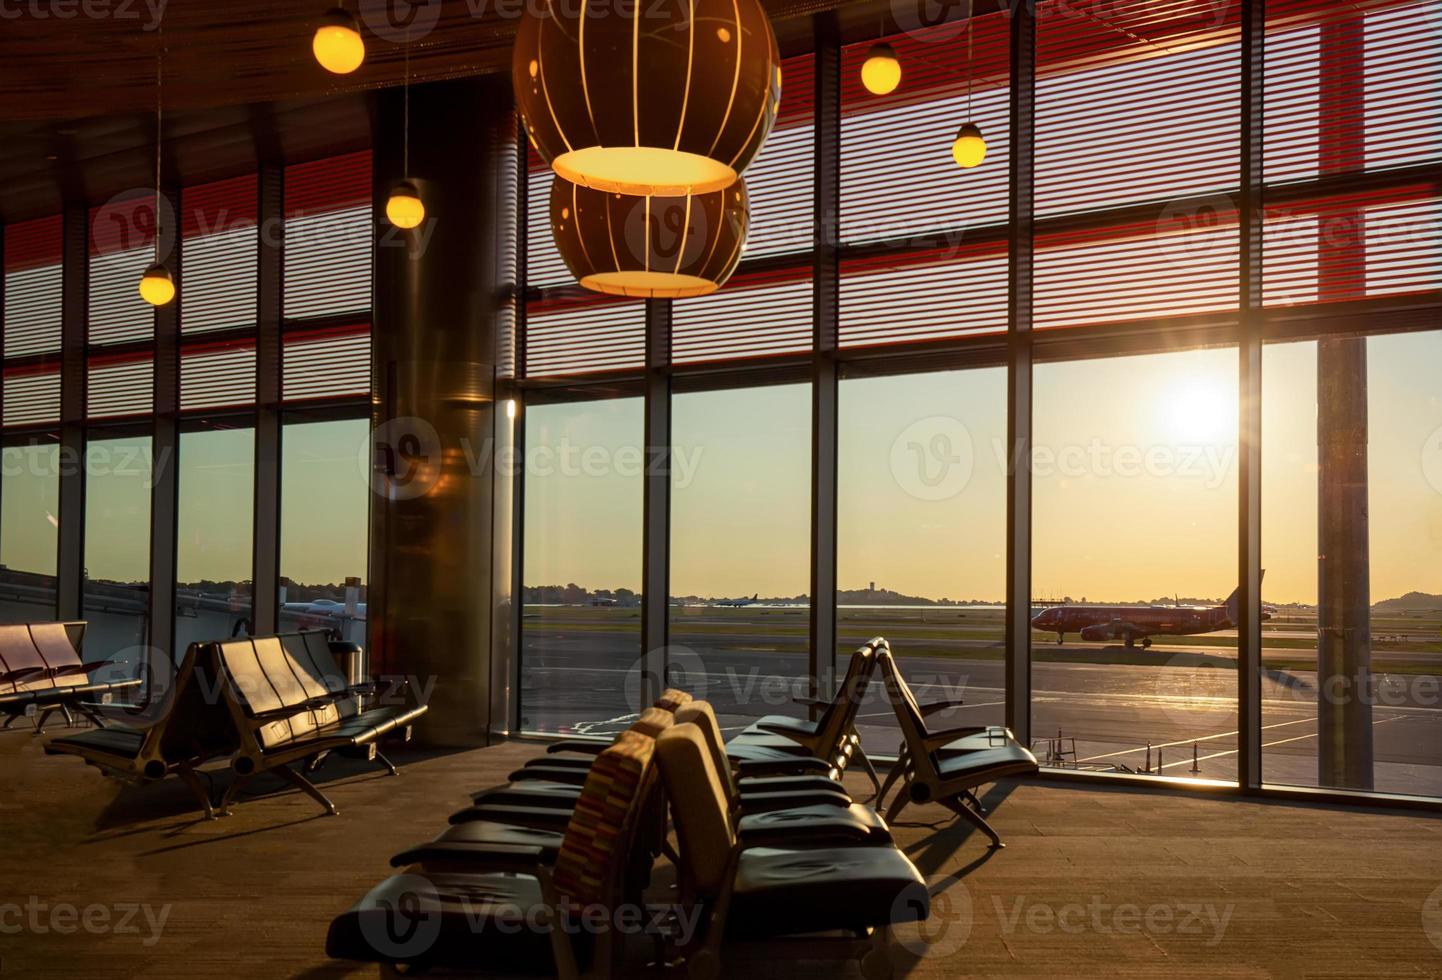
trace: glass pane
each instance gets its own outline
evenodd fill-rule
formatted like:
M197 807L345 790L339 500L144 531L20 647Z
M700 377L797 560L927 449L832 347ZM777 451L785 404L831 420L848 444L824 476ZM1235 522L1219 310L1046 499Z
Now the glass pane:
M152 475L152 441L148 435L118 438L88 440L85 481L86 500L84 557L85 575L83 600L87 648L111 658L119 657L140 662L138 647L147 645L150 590L150 544Z
M727 734L766 714L804 715L791 698L809 694L810 464L811 428L810 387L804 384L681 394L672 397L673 464L672 468L669 665L671 681L712 702Z
M222 639L246 630L251 611L254 469L254 429L248 428L185 431L179 438L176 616L175 650L178 658L190 642Z
M0 486L0 584L0 617L6 622L53 621L56 614L56 573L58 553L58 526L59 458L57 443L6 446L3 451L3 482Z
M837 671L844 671L847 655L877 634L887 639L909 684L923 703L963 699L966 707L932 715L938 728L1005 723L1004 651L1006 482L1004 466L1006 435L1006 369L986 369L842 380L839 397ZM892 753L900 741L894 715L878 677L869 690L857 723L861 736L878 753Z
M1236 780L1236 639L1231 601L1237 580L1237 353L1229 348L1038 365L1035 370L1033 581L1032 685L1035 752L1044 765Z
M366 579L369 536L369 495L364 465L369 428L366 418L316 422L298 422L284 425L281 445L280 560L279 629L335 629L344 640L364 644L366 637Z
M1271 344L1264 350L1263 527L1264 596L1271 617L1265 625L1262 719L1263 776L1269 782L1442 797L1442 544L1442 403L1436 382L1442 367L1442 332Z
M635 711L639 683L643 419L641 398L528 406L525 413L524 548L520 727L524 730L550 732L613 733L625 724L617 718Z

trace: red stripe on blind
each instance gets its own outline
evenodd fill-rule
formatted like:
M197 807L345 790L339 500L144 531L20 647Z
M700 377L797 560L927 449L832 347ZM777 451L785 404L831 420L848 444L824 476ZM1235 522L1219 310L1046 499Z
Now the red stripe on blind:
M182 234L186 239L224 232L238 228L254 226L258 220L258 177L254 174L247 174L236 178L185 188L182 195L183 212L181 218Z
M285 167L285 217L331 211L368 204L371 198L371 152L369 150Z
M4 271L8 273L50 265L58 265L62 258L62 220L60 216L52 216L4 226Z

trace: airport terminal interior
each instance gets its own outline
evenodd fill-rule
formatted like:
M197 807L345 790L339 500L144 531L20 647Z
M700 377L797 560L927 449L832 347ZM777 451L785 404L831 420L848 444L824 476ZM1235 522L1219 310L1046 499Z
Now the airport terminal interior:
M1442 0L339 0L0 0L0 976L512 977L1442 977Z

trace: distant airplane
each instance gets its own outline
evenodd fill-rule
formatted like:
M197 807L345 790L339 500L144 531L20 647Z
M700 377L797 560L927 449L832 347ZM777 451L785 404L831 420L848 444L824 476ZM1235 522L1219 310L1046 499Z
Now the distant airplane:
M1222 605L1211 607L1062 605L1045 609L1030 621L1033 628L1045 632L1057 632L1059 646L1068 632L1077 632L1083 641L1093 642L1121 639L1129 649L1140 639L1143 649L1153 645L1150 637L1194 635L1235 628L1239 618L1237 589ZM1264 621L1271 618L1270 608L1264 606L1260 616Z
M357 603L349 615L345 603L329 599L319 599L311 601L284 602L281 608L282 613L297 618L304 629L326 626L343 619L350 618L362 621L366 620L366 603Z
M719 600L712 604L716 606L727 607L740 607L749 605L756 602L759 595L758 593L749 598L741 597L743 598Z

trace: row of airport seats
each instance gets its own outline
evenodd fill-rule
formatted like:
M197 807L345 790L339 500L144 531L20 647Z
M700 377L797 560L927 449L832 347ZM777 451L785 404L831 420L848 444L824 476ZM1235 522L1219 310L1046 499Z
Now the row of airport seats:
M388 877L332 922L326 943L329 956L414 971L434 968L605 976L628 974L626 939L643 930L656 946L657 960L683 966L691 977L716 977L723 958L739 955L858 958L865 977L891 976L890 931L895 925L927 919L930 906L925 880L892 838L888 822L871 807L854 801L839 778L857 748L853 729L862 696L878 664L900 683L887 693L906 698L884 639L876 638L853 654L845 679L816 722L769 716L726 742L711 705L671 689L610 744L566 739L511 773L509 785L479 791L436 838L395 854L390 863L402 873ZM967 791L999 774L1025 771L984 728L985 747L977 746ZM962 792L949 783L932 787L928 763L902 760L892 772L908 793ZM656 858L664 853L677 870L673 901L647 905L645 895ZM962 748L951 746L949 758L963 758ZM677 843L669 843L668 812Z
M43 734L46 721L58 710L70 724L76 712L100 726L104 724L98 712L101 702L140 685L140 678L103 680L93 677L96 672L113 665L112 661L84 662L81 653L86 623L82 621L0 625L0 713L5 716L3 727L8 729L19 717L32 716L36 734Z
M378 750L383 736L409 741L414 722L428 710L405 693L373 681L352 683L337 662L337 655L359 656L357 645L331 641L323 630L190 644L169 683L154 681L145 704L109 705L110 712L127 713L136 723L104 727L51 740L45 747L46 754L78 756L108 775L128 782L153 783L173 774L183 781L210 819L230 811L231 803L259 776L270 772L297 787L333 815L339 811L309 778L332 753L361 756L379 762L395 775L398 769ZM221 759L228 762L232 777L219 803L200 779L210 775L199 767Z

